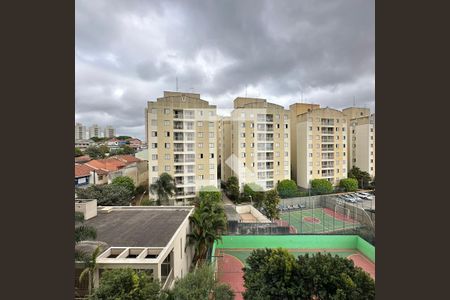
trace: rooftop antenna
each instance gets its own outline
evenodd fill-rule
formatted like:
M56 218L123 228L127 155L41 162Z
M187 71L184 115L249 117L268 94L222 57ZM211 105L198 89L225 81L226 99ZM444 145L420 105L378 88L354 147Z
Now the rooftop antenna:
M176 90L178 93L178 77L176 77Z

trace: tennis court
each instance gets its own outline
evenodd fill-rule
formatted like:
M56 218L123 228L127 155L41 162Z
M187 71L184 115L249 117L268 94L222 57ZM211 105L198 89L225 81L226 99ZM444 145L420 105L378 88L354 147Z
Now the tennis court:
M216 275L220 282L229 284L235 293L235 299L243 299L242 293L245 291L243 277L244 273L242 269L246 265L246 260L254 249L263 248L283 248L291 252L294 256L318 253L316 252L329 253L353 260L354 264L369 273L375 279L375 248L371 245L356 235L341 235L337 236L329 235L281 235L259 236L251 235L253 236L223 236L222 242L214 244L212 261L216 268Z
M327 233L360 227L362 225L351 216L350 210L344 207L336 206L335 210L327 208L320 208L308 209L285 211L280 213L280 220L277 222L283 225L290 225L292 233Z

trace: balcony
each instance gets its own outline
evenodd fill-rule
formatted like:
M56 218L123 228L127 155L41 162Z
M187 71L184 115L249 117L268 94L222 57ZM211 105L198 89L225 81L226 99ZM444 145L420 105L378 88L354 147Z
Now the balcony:
M174 152L184 152L184 147L183 145L179 146L175 146L178 144L174 144Z
M334 162L330 162L326 163L322 163L322 169L333 169L334 167Z
M273 134L263 134L259 133L257 137L258 141L273 141Z
M322 171L322 177L334 177L334 171L326 170L327 171Z
M321 125L326 126L334 126L334 120L332 119L321 119Z
M183 185L184 183L184 178L182 177L175 177L175 181L176 185Z
M321 151L324 152L330 152L330 151L334 152L334 145L330 146L332 147L323 147L322 145Z
M273 151L274 148L273 143L258 143L257 150L260 151Z
M183 122L181 121L174 121L174 129L177 130L182 130L184 129Z
M334 160L334 153L323 153L322 156L322 160Z
M328 129L322 128L321 133L323 135L334 135L334 128L332 129Z
M174 163L183 163L184 161L184 155L182 154L175 154L174 157Z
M322 143L334 143L334 137L332 136L322 136L321 139Z
M175 166L175 174L182 174L184 173L184 169L183 166Z
M177 141L183 141L184 139L184 135L181 131L181 134L180 132L176 132L175 134L174 132L174 140Z
M262 131L274 132L273 131L273 125L271 124L258 124L257 126L257 130Z

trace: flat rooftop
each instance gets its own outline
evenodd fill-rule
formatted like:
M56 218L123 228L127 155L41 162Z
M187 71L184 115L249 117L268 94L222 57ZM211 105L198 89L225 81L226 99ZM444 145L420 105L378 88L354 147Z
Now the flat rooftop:
M85 221L85 225L92 226L97 229L97 240L105 242L112 247L165 247L194 207L111 207L108 213L102 210L103 207L98 207L98 213L96 217Z

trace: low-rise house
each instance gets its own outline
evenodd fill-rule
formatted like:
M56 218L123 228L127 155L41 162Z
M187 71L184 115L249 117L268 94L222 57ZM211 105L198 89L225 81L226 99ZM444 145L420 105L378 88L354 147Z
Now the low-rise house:
M83 164L75 163L75 169L74 167L75 173L75 187L77 188L81 188L89 186L92 182L92 173L93 169L92 168L88 166Z
M76 250L87 249L94 243L102 244L101 252L96 261L97 269L94 274L94 286L98 287L100 279L104 270L116 268L130 268L143 271L155 279L161 282L163 289L168 289L173 286L175 279L184 277L189 272L194 254L194 248L188 243L188 235L191 231L189 216L193 214L194 207L156 207L148 206L104 207L98 206L93 213L88 212L92 217L85 221L85 225L95 227L97 234L97 242L90 241L86 242L81 242L76 245ZM80 282L75 280L75 290L79 297L85 295L87 291L88 281ZM76 262L75 276L77 280L84 267L83 262ZM86 209L92 209L89 203L93 200L86 200ZM83 205L83 200L77 200L76 205L80 211L79 205ZM90 248L92 252L96 246Z
M133 179L134 184L137 186L145 184L148 179L148 163L131 155L118 155L110 157L104 159L92 160L84 164L95 170L94 180L96 184L109 184L115 178L119 176L127 176Z
M84 150L91 146L95 144L92 140L82 139L84 140L75 140L75 148L79 148L80 150Z
M93 159L88 155L83 155L81 156L75 157L75 163L81 163L79 164L85 163Z

